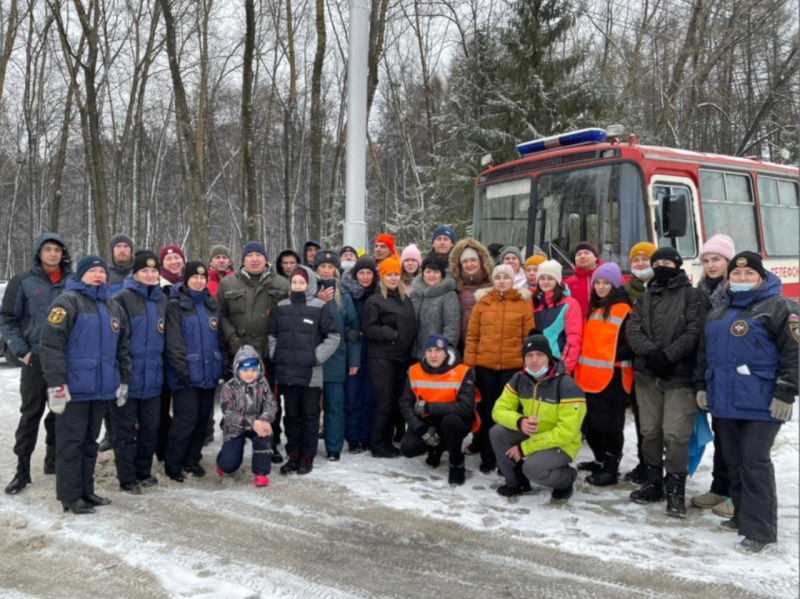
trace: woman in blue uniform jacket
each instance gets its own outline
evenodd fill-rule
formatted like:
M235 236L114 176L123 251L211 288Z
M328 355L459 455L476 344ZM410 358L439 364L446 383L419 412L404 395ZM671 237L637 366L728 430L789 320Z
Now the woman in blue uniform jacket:
M764 269L760 255L743 251L731 260L728 267L729 290L727 300L708 313L699 351L695 377L698 407L710 411L717 424L717 430L730 477L732 498L735 509L733 519L722 522L722 526L745 537L735 548L742 553L758 553L767 545L777 541L777 501L774 471L770 458L770 452L781 425L791 417L794 399L798 392L798 305L781 296L782 287L779 279Z
M44 376L47 383L50 409L58 415L56 419L56 479L57 499L62 502L64 510L79 514L93 513L96 506L107 505L111 500L95 495L93 478L98 449L97 439L108 402L116 398L118 404L125 404L130 374L127 319L120 305L110 298L107 285L108 269L106 262L97 255L87 255L78 264L75 275L66 281L66 291L55 299L42 329L40 353Z
M128 319L130 332L129 350L132 366L128 400L122 407L112 406L110 417L118 480L122 490L139 495L142 486L149 487L157 484L157 478L150 473L157 441L160 416L161 391L164 379L164 337L166 310L168 299L159 285L159 261L156 254L146 249L137 253L134 259L132 273L123 280L123 289L113 297L122 307Z
M167 380L173 395L173 415L165 455L165 472L175 482L183 482L183 470L200 478L206 474L200 463L202 456L202 448L213 403L215 390L222 375L223 364L218 335L219 314L217 302L206 289L208 277L206 268L202 262L190 262L185 266L184 283L173 286L167 308L165 337L167 365Z

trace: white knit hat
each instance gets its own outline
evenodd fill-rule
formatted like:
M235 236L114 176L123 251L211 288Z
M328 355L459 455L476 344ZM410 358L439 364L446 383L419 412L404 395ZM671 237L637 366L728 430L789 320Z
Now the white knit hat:
M461 253L459 257L459 262L463 262L470 259L480 259L478 252L474 248L470 247L466 247Z
M548 260L539 265L537 273L537 280L544 275L550 276L556 280L560 286L562 283L562 268L561 264L554 260Z
M492 281L499 274L504 273L508 274L513 280L514 274L513 270L511 266L507 264L500 264L493 269L492 276Z

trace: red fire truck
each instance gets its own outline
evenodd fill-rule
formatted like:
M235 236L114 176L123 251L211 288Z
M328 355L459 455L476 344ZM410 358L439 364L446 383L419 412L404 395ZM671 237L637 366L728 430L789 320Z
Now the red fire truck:
M798 168L749 158L732 157L638 144L634 134L623 141L624 129L617 125L608 129L587 129L517 145L521 159L486 169L476 179L473 233L484 244L498 243L525 248L525 255L530 255L535 244L571 271L572 250L582 240L592 241L599 249L603 260L616 262L629 273L629 249L639 241L648 240L657 246L673 246L682 254L686 271L696 283L703 270L697 253L706 239L721 232L733 238L737 251L751 250L763 255L765 266L782 279L784 296L798 299L798 263L800 252L800 209L798 198Z

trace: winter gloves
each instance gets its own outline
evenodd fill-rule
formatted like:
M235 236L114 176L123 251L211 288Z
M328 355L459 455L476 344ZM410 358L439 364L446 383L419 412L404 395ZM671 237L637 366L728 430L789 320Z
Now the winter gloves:
M662 349L645 356L645 365L656 377L661 378L669 376L674 371L674 364L671 363Z
M440 437L436 429L431 426L426 426L424 432L420 431L420 437L427 446L432 447L436 447L440 442Z
M48 402L51 411L56 414L62 414L65 409L66 403L72 399L66 384L61 386L48 388Z
M787 421L791 418L793 407L791 403L788 403L777 398L773 398L770 407L770 415L777 420L783 421L783 422Z
M696 401L698 406L700 410L707 411L709 410L707 396L707 391L702 390L697 392L696 397Z
M129 388L128 384L122 383L118 388L115 393L116 399L116 405L120 408L124 406L127 401L128 397L128 390Z

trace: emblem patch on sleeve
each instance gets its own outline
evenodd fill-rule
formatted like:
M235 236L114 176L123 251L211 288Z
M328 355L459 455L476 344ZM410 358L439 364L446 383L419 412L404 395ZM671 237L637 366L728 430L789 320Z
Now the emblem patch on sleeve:
M218 321L216 317L211 317L209 320L209 325L212 330L217 330L218 326Z
M157 323L157 329L159 333L164 333L165 327L165 323L164 319L159 319Z
M747 322L743 320L736 320L732 325L730 331L733 335L737 337L741 337L748 333L749 328Z
M796 342L800 343L800 323L794 322L790 322L789 325L790 331L793 337Z
M112 317L110 322L111 328L114 333L118 333L120 329L120 321L116 318Z
M64 320L67 315L67 311L65 308L58 306L54 306L51 310L49 314L47 319L50 323L55 324L60 324Z

